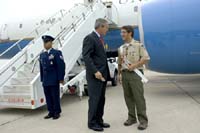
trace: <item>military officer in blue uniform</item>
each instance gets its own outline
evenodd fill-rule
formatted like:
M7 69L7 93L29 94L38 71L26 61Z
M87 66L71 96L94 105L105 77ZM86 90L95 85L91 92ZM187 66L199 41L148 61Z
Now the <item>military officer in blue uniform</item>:
M46 119L53 118L54 120L59 118L60 116L61 111L60 100L60 84L64 84L65 66L64 60L62 55L61 51L57 50L53 48L52 47L54 39L53 37L46 35L42 36L42 38L44 44L44 50L40 55L40 69L41 81L44 89L44 93L46 98L47 107L49 112L47 116L44 117L44 119Z

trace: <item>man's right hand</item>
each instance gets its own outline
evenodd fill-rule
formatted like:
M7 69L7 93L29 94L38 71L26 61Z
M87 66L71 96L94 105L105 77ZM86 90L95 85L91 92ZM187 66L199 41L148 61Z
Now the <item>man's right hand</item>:
M100 80L104 79L103 78L102 74L100 74L102 73L98 71L95 73L95 77Z

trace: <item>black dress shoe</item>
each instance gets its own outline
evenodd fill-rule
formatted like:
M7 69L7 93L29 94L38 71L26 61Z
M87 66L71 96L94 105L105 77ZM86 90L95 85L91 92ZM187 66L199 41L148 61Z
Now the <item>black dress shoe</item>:
M142 123L140 123L138 127L138 130L144 130L148 127L148 123L146 122Z
M124 122L124 126L130 126L137 123L137 121L135 120L131 120L129 119Z
M57 114L53 116L53 120L55 120L60 118L60 114Z
M103 128L110 128L110 124L106 123L100 123L99 125Z
M89 129L100 132L104 131L104 129L99 125L97 124L93 126L88 126Z
M49 119L53 117L54 116L49 114L45 116L44 119Z

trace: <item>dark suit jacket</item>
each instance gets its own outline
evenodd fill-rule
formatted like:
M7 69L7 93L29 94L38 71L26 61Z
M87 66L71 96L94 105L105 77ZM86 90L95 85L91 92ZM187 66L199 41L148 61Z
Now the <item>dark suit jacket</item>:
M86 74L87 78L88 76L92 78L97 71L100 71L105 79L107 80L110 77L109 72L107 60L107 56L103 46L99 38L95 32L92 32L92 33L88 35L84 38L83 45L82 53L86 68Z

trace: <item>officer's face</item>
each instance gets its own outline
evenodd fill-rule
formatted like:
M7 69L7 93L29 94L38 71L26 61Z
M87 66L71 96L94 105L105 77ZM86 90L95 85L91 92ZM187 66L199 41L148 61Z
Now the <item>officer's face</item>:
M132 36L131 34L133 33L128 33L125 29L121 29L121 36L124 41L128 40L133 37Z
M45 49L49 49L52 48L52 42L46 42L48 43L44 43L44 47Z

